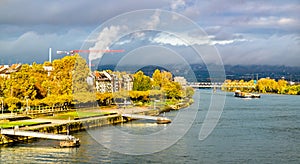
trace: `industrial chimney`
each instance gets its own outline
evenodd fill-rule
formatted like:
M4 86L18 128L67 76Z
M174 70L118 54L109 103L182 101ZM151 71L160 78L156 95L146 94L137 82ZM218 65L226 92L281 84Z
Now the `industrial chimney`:
M52 53L52 49L50 47L49 49L49 61L51 64L52 61L51 59L52 55L51 57Z

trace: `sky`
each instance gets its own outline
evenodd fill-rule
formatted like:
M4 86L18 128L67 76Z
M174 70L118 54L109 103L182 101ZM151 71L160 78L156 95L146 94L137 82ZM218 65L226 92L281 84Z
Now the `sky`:
M100 0L25 0L0 0L0 64L43 62L48 59L48 48L52 48L53 58L62 58L54 52L58 50L69 50L80 49L99 26L121 14L146 9L154 9L158 11L169 11L183 16L197 25L206 33L209 40L194 39L191 43L187 44L180 38L174 38L170 34L162 32L144 35L144 33L138 32L126 36L114 43L116 47L131 51L150 44L155 44L178 52L183 51L192 45L210 45L215 46L224 64L239 65L261 64L274 65L300 66L300 0L271 0L267 1L255 0L250 1L238 0L213 0L209 1L183 0L112 0L108 1ZM100 31L98 38L103 42L97 42L88 49L106 48L111 40L115 38L111 35L119 35L121 30L126 30L125 26L102 27L107 31ZM150 28L156 27L158 23L163 23L161 12L155 12L145 23L145 27ZM162 52L161 58L170 58ZM186 50L187 60L194 60L188 55ZM135 19L127 21L129 25ZM138 40L128 39L129 36Z

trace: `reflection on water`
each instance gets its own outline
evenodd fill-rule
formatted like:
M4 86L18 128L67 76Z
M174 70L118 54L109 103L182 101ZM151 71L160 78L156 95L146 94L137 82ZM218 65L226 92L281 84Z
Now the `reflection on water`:
M210 91L206 90L201 90L201 97L200 108L196 120L188 133L175 144L169 148L160 152L147 155L126 155L115 152L105 148L92 138L88 133L84 131L72 134L81 139L81 146L78 148L53 148L58 145L58 141L46 140L38 140L28 143L21 143L6 147L0 147L0 163L150 163L148 162L157 163L299 163L300 159L300 113L299 109L300 103L300 96L276 95L262 95L262 99L256 99L246 100L233 97L231 93L228 93L224 110L217 126L209 137L203 141L198 141L198 135L210 102ZM141 134L153 133L162 130L172 124L163 125L143 120L141 120L115 126L115 127L128 133ZM166 113L166 116L172 119L176 116L176 112ZM100 131L104 128L95 128L94 132ZM118 136L114 136L113 139L118 139ZM126 142L124 139L119 142Z

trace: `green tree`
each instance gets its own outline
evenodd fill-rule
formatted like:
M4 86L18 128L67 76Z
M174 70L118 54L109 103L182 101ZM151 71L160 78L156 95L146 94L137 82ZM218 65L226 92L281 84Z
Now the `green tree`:
M193 96L195 91L194 90L192 87L187 87L186 90L186 97L191 98L193 97L191 96Z
M91 91L91 86L93 86L93 84L90 84L90 87L89 84L88 85L87 80L89 76L90 71L86 62L82 57L77 54L76 53L75 58L76 60L72 74L72 78L73 84L72 82L73 88L73 93L76 92L86 92Z

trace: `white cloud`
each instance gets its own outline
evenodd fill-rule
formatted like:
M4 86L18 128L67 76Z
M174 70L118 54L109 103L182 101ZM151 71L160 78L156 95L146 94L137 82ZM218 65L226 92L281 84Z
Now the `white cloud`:
M242 39L232 39L230 40L212 40L210 43L210 45L215 45L219 44L220 45L224 45L231 44L237 42L245 42L250 40Z
M98 50L101 52L90 52L89 55L89 61L101 58L103 55L105 53L100 51L107 49L113 42L115 42L122 30L126 29L128 27L124 26L112 26L108 27L105 27L99 34L96 40L96 42L94 46L88 49L91 50Z
M168 44L174 46L189 46L188 43L187 43L180 39L174 36L168 35L169 34L160 33L160 34L151 40L154 43L163 44L161 45L166 44Z
M271 16L269 17L256 17L248 21L249 26L250 25L259 26L275 26L284 25L282 26L289 25L296 25L297 21L296 20L292 18L278 17Z
M151 16L150 21L149 20L146 24L146 28L149 29L155 29L160 22L160 10L156 10L154 14Z
M172 10L176 10L181 7L184 6L185 6L185 1L183 0L172 0L171 5L170 6Z
M223 40L215 40L215 36L209 35L211 36L193 36L185 34L181 35L184 37L180 38L180 36L176 37L176 36L164 33L160 33L150 41L154 42L152 43L164 44L168 44L174 46L181 46L200 45L214 45L218 44L222 45L231 44L235 42L239 42L248 41L245 39L239 39L239 38Z

